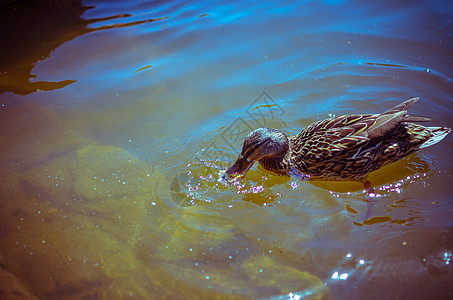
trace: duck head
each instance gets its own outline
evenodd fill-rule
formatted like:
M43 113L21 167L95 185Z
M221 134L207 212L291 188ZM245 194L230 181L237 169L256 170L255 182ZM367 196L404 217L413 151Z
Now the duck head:
M255 161L259 161L264 168L271 170L268 166L267 161L275 161L277 162L289 154L289 141L286 135L279 130L270 128L258 128L247 135L245 139L241 153L236 161L226 172L223 177L223 179L229 179L240 176L244 176L252 166Z

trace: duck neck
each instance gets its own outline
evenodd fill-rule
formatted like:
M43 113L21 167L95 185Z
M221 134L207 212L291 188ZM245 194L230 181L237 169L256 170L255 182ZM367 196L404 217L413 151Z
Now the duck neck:
M291 145L289 145L288 150L284 153L278 156L271 156L265 157L259 160L259 163L267 170L280 174L288 175L290 170L292 166L291 157Z

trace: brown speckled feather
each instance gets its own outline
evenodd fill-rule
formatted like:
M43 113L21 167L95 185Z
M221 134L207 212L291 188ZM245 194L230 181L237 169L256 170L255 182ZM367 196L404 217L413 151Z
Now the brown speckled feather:
M292 151L292 158L296 168L313 176L325 179L359 180L365 177L368 173L388 164L392 163L413 152L422 144L428 140L432 135L426 127L406 122L407 120L428 121L428 118L410 117L406 116L406 110L419 99L413 98L381 114L367 114L345 115L317 122L307 127L294 137L290 138Z

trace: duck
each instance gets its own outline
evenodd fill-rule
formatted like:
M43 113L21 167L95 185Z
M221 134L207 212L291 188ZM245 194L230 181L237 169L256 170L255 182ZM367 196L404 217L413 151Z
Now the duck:
M315 122L302 130L297 135L287 136L282 130L271 128L258 128L249 133L245 138L241 152L236 161L223 174L222 179L231 180L245 176L254 163L258 162L263 168L279 175L297 175L304 179L315 180L358 181L369 187L368 174L382 167L393 163L419 150L433 145L444 139L451 129L446 127L426 127L415 123L431 121L427 117L409 116L406 111L420 99L416 97L405 101L380 114L354 114L337 116Z

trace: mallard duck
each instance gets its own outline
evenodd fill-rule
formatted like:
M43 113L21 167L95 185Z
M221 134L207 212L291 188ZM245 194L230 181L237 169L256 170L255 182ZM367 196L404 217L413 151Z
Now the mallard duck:
M269 128L258 128L246 136L241 153L235 163L227 170L223 177L231 179L240 175L245 175L255 161L259 162L264 169L283 175L289 175L295 172L319 180L349 180L366 182L367 175L383 166L393 163L418 150L435 144L441 141L452 129L444 127L427 127L413 123L430 121L430 118L409 116L406 111L420 98L412 98L380 114L364 114L344 115L318 121L310 125L294 136L287 137L281 130Z

